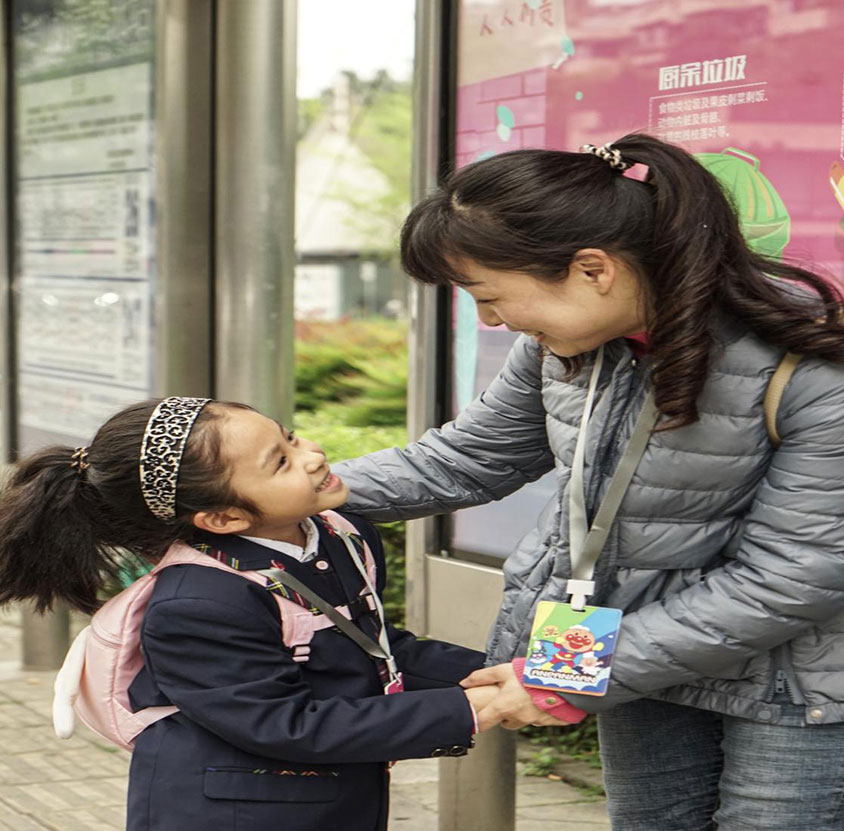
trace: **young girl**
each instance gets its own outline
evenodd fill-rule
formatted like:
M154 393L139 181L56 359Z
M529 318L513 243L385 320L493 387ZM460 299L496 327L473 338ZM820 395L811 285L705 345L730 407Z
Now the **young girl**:
M174 704L179 712L148 727L136 740L129 774L128 831L270 831L320 831L331 828L364 831L386 828L389 759L466 754L475 731L473 708L457 681L483 664L483 654L439 642L415 640L411 634L386 626L389 643L408 692L384 695L385 667L337 629L316 631L305 662L282 644L279 607L267 588L227 571L195 565L174 565L160 571L143 623L141 641L145 664L128 691L135 709ZM367 583L347 548L321 513L344 503L349 489L330 469L320 448L244 405L191 398L170 398L133 405L106 422L88 448L49 448L19 463L0 503L0 603L33 598L42 610L59 598L84 611L95 611L105 578L116 570L118 550L128 550L154 563L177 541L189 542L237 570L282 569L334 606L354 604L354 624L376 642L381 628L380 605L358 600ZM385 562L378 535L370 525L355 517L353 522L375 556L379 594L385 584Z
M558 491L505 566L505 596L488 648L493 667L478 671L468 683L500 683L504 692L491 706L508 724L528 722L560 705L561 698L544 693L533 700L517 681L538 601L567 601L574 582L592 582L589 603L624 610L606 696L566 695L567 702L597 713L612 827L624 831L772 831L844 829L844 333L841 292L808 270L762 257L745 244L736 214L715 178L685 151L646 135L629 135L610 145L573 152L522 150L481 161L457 172L413 210L402 233L404 270L423 283L463 287L473 296L482 322L522 332L498 378L452 423L431 431L404 451L388 450L339 467L354 493L349 508L381 520L441 513L500 498L554 468ZM590 580L581 579L585 531L610 489L642 416L655 413L660 416L616 514ZM769 440L762 399L786 351L803 355L783 395L776 426L782 443Z

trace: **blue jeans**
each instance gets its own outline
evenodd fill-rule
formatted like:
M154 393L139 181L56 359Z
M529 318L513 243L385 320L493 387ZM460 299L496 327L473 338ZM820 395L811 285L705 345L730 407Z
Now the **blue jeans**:
M844 830L844 724L809 726L769 725L658 701L642 700L619 706L599 717L599 736L609 812L614 831L830 831ZM785 705L794 724L797 708Z

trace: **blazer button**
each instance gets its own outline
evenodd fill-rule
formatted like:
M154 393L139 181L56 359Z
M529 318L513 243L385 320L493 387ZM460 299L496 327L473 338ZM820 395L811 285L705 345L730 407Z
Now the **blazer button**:
M468 749L464 746L459 746L455 745L450 748L447 754L452 757L458 757L467 755Z
M444 748L435 748L431 753L431 757L441 757L447 755L447 750Z
M316 568L322 571L326 571L330 568L330 564L324 560L316 560L314 564Z

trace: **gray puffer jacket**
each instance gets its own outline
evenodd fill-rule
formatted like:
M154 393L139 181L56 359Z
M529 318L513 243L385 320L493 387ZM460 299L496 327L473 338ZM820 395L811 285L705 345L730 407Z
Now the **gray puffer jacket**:
M766 433L762 400L783 351L767 344L735 322L723 322L719 330L720 346L699 401L700 422L652 435L596 567L597 593L590 602L625 610L609 693L604 698L570 695L567 699L593 713L645 696L771 723L781 718L774 692L786 690L794 703L805 704L806 724L844 722L844 366L804 358L786 389L777 417L782 444L774 453ZM500 375L455 421L428 433L406 449L386 450L333 467L353 489L348 507L373 519L411 518L446 512L499 499L555 466L559 489L505 565L505 596L489 642L489 659L496 663L524 653L537 601L562 599L569 572L567 485L592 359L574 381L566 381L559 360L544 358L531 338L518 339ZM631 432L648 384L647 358L637 363L623 339L609 343L589 431L585 474L586 506L593 516Z

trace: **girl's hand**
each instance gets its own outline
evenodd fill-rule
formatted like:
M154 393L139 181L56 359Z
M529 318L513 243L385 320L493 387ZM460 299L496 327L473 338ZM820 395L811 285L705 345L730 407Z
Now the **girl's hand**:
M472 689L463 689L466 695L472 705L478 713L489 705L497 696L499 692L498 686L493 684L471 688Z
M490 685L497 685L498 693L478 714L481 730L487 729L497 723L508 729L517 729L528 724L539 726L556 726L568 724L555 718L536 706L516 675L511 664L502 664L495 666L477 670L460 682L464 689L483 689Z
M477 719L479 732L483 732L495 726L499 723L499 719L494 711L489 711L489 704L496 698L499 693L499 688L494 684L463 690L474 709Z
M474 708L479 732L484 732L496 726L501 722L502 716L498 710L491 708L491 704L500 695L500 689L495 683L482 686L474 687L463 691Z

